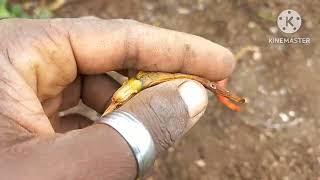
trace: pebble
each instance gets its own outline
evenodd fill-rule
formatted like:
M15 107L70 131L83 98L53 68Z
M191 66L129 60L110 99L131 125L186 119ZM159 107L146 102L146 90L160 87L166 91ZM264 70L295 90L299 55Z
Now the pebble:
M276 167L279 166L279 163L275 161L271 164L272 167Z
M171 147L168 149L168 153L169 152L171 153L175 151L175 148Z
M267 94L267 92L265 88L261 85L258 86L258 91L262 94Z
M312 67L313 63L311 59L307 59L306 64L307 67Z
M289 118L287 114L281 112L280 114L279 112L279 115L282 121L284 122L288 122L289 120Z
M180 7L176 9L178 10L176 11L180 14L181 14L185 15L190 14L191 11L188 9L187 8Z
M308 148L307 151L308 154L313 154L314 151L313 148Z
M289 180L291 179L287 176L285 176L284 175L283 180Z
M290 115L288 116L295 117L296 113L293 111L289 111L288 115L289 114Z
M302 140L298 138L293 138L293 142L296 144L301 144L302 142Z
M145 8L150 11L153 10L154 10L155 6L153 4L149 3L145 3Z
M286 95L287 94L287 90L285 88L281 88L280 91L279 91L281 95Z
M236 149L236 145L232 144L230 144L229 147L231 150L235 150Z
M278 28L275 26L273 26L269 28L269 30L272 34L276 34L278 32Z
M194 163L199 167L202 168L206 166L206 162L202 159L198 159L200 160L196 160Z
M259 61L257 60L261 60L262 56L261 52L259 51L254 51L253 56L252 56L254 60Z
M273 96L278 96L279 95L277 91L272 91L271 94Z
M251 20L248 24L248 27L252 29L256 27L256 23L252 21Z
M262 142L266 141L266 136L263 134L259 134L259 138L261 142L262 140Z
M205 9L205 7L202 0L198 0L197 9L201 11Z

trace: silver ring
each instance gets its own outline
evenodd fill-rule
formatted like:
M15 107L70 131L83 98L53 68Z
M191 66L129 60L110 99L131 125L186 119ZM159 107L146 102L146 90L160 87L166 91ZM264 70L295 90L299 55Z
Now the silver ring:
M135 117L128 113L123 111L116 111L101 117L96 123L102 123L106 124L110 126L118 132L127 142L131 148L137 162L138 168L138 177L142 177L149 168L153 166L156 156L156 152L154 142L149 132L142 123L135 118Z

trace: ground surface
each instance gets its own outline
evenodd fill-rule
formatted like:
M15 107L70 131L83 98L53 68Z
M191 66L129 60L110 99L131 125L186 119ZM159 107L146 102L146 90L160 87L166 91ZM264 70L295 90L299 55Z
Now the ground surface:
M166 154L157 161L154 174L150 179L206 180L223 179L282 179L287 180L320 179L320 113L319 109L320 105L320 48L319 44L320 38L320 1L312 0L299 1L295 0L286 1L282 0L273 1L245 0L182 0L178 1L172 0L149 1L145 0L71 0L56 13L58 17L73 17L93 15L105 18L130 18L167 28L199 35L228 47L234 52L247 45L251 44L259 47L256 53L245 56L239 63L230 81L229 88L248 97L249 102L243 112L237 113L230 111L217 102L214 97L210 97L210 103L207 111L201 122L180 142ZM296 10L301 14L303 21L302 28L293 36L311 37L311 45L272 45L268 43L268 37L285 36L277 30L275 22L269 19L288 7Z

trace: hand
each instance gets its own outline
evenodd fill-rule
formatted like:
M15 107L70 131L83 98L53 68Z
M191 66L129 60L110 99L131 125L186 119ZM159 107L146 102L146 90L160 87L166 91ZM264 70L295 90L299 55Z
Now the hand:
M102 73L113 70L136 69L147 71L156 71L179 72L198 75L211 80L220 80L226 78L232 71L234 67L233 55L226 49L214 43L199 37L183 33L158 28L129 20L103 20L95 18L32 20L10 19L0 21L0 150L1 155L0 164L0 173L4 179L62 179L85 179L89 178L102 179L133 179L136 174L136 164L129 147L121 136L111 128L102 124L97 124L84 128L91 122L84 117L77 115L70 115L59 119L58 112L73 107L82 99L84 103L99 112L103 112L113 93L119 86L115 81ZM158 153L165 150L194 124L204 112L207 102L206 90L199 84L189 80L177 80L164 83L146 90L136 96L121 108L139 118L150 132L155 141ZM63 134L59 134L54 132L64 132L74 130Z

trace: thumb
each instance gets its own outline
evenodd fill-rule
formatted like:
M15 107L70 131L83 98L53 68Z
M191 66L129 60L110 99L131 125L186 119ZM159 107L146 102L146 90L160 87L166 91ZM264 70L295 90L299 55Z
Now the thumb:
M190 80L181 80L181 79L163 83L161 84L147 89L137 95L119 109L125 111L133 115L143 123L149 131L155 142L156 148L158 153L164 151L169 147L195 124L203 114L207 105L208 101L206 90L200 83Z

